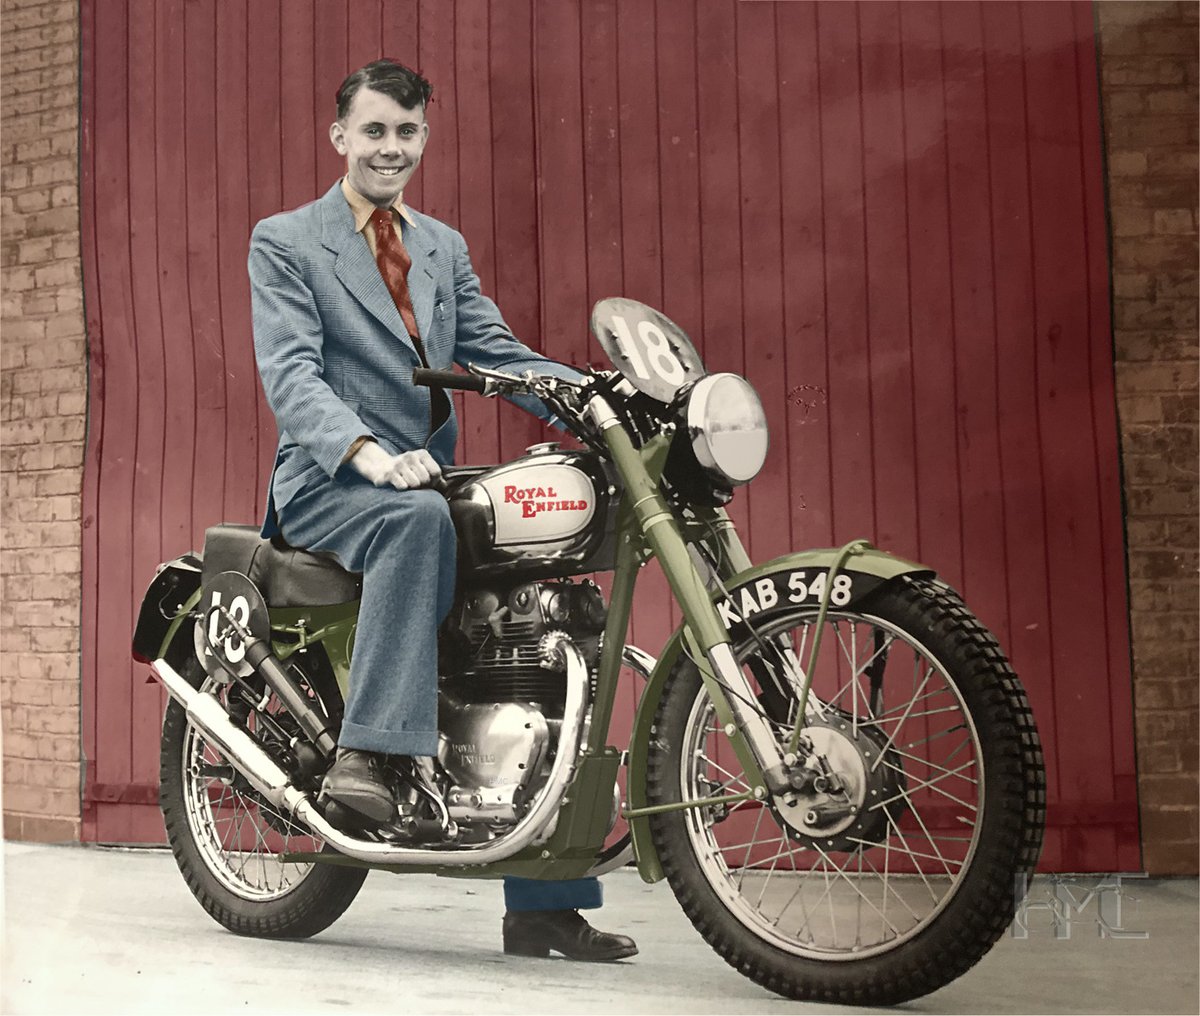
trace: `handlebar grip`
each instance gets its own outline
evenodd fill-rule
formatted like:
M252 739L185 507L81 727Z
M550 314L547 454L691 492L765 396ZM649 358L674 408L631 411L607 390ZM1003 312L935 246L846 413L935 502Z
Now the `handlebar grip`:
M486 386L485 379L472 375L426 368L414 368L413 373L413 384L421 386L436 386L447 389L454 389L484 393Z

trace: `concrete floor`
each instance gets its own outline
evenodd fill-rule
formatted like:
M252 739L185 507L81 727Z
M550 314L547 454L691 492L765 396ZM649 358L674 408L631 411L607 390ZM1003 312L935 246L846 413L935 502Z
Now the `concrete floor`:
M130 851L7 843L4 848L4 956L0 1013L326 1013L330 1012L527 1013L777 1013L829 1011L829 1007L786 1001L741 977L708 948L686 920L666 885L646 886L628 869L605 878L607 904L597 925L635 935L641 955L621 964L596 966L565 961L507 958L499 951L500 887L450 879L372 873L352 908L329 930L307 942L271 942L233 937L199 909L166 851ZM1070 940L1055 940L1044 913L1030 913L1028 939L1005 936L980 964L957 982L898 1011L925 1013L1198 1013L1198 883L1195 879L1129 882L1120 926L1149 934L1142 940L1101 939L1096 932L1094 904L1072 923ZM1047 884L1034 882L1033 895L1045 899Z

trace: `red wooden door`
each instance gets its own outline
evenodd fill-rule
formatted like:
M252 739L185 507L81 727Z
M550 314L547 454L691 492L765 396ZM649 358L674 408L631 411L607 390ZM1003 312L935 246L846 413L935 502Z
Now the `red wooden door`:
M213 522L258 520L276 432L253 368L244 259L250 228L262 216L316 198L340 173L326 135L335 87L347 71L383 53L411 62L435 83L431 141L408 201L464 231L478 271L518 335L562 361L596 360L585 326L592 301L619 293L659 306L693 336L711 369L744 372L761 391L775 438L766 473L733 504L756 559L860 536L938 568L1000 637L1028 686L1048 753L1051 804L1044 867L1082 871L1139 867L1127 620L1092 7L1086 3L736 3L732 0L431 2L366 0L83 0L85 284L92 365L85 504L84 743L89 761L84 834L95 841L155 841L163 834L153 801L162 695L127 652L135 606L157 562L197 546ZM465 400L460 461L498 461L543 437L538 423L504 406ZM649 573L642 589L632 638L653 653L674 623L661 577Z

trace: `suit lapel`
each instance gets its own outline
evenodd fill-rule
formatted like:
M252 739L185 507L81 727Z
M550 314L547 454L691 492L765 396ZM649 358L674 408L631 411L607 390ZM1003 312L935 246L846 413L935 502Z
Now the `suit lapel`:
M353 215L341 192L339 183L322 200L322 243L336 254L335 274L358 302L405 345L416 357L416 352L391 295L379 271L365 238L355 231Z
M412 265L408 274L409 291L418 328L423 340L427 340L432 324L437 286L433 270L433 255L436 249L428 231L419 226L410 226L406 221L403 226L403 240L412 260Z

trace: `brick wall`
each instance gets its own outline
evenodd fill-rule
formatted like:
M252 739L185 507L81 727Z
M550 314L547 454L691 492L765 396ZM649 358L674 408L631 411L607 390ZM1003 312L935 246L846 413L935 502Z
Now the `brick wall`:
M3 204L0 213L0 282L3 341L0 375L0 479L4 511L0 515L0 703L3 731L3 822L6 837L43 840L78 840L80 825L80 504L86 400L85 340L81 282L78 185L78 15L75 0L3 0L0 46L0 170Z
M1109 173L1108 188L1112 226L1116 378L1125 475L1139 786L1145 868L1152 873L1193 873L1197 871L1198 837L1198 621L1197 372L1197 3L1099 3L1102 94Z

